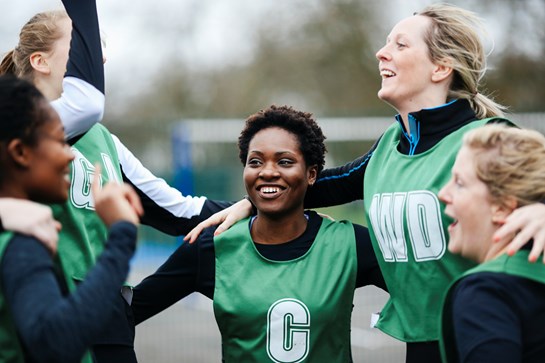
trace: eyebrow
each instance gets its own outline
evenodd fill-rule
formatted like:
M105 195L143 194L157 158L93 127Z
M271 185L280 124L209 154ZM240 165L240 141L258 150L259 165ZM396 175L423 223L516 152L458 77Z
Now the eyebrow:
M282 154L294 155L294 152L290 151L277 151L279 152L275 152L274 155L284 155ZM251 150L247 153L250 154L256 154L263 155L263 152L262 152L258 150Z

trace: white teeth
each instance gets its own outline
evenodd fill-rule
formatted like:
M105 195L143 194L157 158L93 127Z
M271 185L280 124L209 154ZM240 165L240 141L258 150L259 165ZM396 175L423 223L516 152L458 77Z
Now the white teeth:
M266 193L275 193L279 191L279 189L274 187L263 187L262 189L261 187L261 192Z
M386 77L392 77L396 75L393 71L385 69L380 71L380 75Z

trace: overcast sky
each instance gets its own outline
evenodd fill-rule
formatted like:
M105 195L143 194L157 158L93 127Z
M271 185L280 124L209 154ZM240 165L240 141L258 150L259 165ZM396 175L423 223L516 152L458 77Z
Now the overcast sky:
M129 92L136 92L140 85L156 73L162 70L159 65L170 64L171 58L182 57L187 65L202 69L228 63L239 62L251 55L255 41L251 28L271 11L281 11L291 16L286 19L297 20L313 4L315 0L97 0L100 23L107 45L105 53L107 58L106 69L107 86L120 85ZM16 45L20 28L36 12L62 7L61 0L0 0L0 51L2 55ZM389 29L400 18L408 16L431 1L423 0L391 0L380 2L384 21ZM496 48L501 48L502 40L501 23L492 19L487 19L487 25L496 43ZM529 0L530 2L543 4L544 0ZM500 14L496 17L510 16L510 14ZM372 3L379 0L360 0ZM480 14L489 18L492 14ZM540 31L535 28L529 32Z
M143 80L158 71L159 64L168 63L169 57L183 57L190 66L205 68L243 60L251 53L254 43L252 28L269 11L284 11L292 14L295 20L305 8L296 4L312 5L313 0L128 0L97 0L100 23L107 45L105 53L107 58L106 73L107 81L125 83L139 78ZM36 12L62 7L61 0L0 0L0 6L3 10L0 15L0 51L2 55L17 45L19 28ZM419 1L412 1L410 13Z
M244 57L252 48L252 37L247 28L251 25L251 21L276 2L272 1L230 0L155 0L97 0L101 28L105 36L107 45L105 53L107 58L106 69L107 78L115 82L126 79L145 78L157 71L158 64L163 64L167 57L176 56L184 57L189 64L201 67L210 67L222 62L235 62ZM62 7L61 0L22 1L0 0L2 11L0 15L0 53L4 54L16 45L20 28L36 12Z

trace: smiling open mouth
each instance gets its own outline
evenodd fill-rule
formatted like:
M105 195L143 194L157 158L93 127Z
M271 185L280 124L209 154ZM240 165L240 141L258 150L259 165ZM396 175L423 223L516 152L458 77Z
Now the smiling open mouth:
M380 75L385 78L388 78L396 76L396 73L390 70L385 69L380 71Z

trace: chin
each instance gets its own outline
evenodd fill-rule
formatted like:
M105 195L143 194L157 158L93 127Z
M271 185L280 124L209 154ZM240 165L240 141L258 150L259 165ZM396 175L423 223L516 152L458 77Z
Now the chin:
M387 104L393 108L397 111L398 110L395 104L395 102L393 102L392 97L388 96L388 95L385 90L384 92L381 90L380 90L377 95L379 99Z
M454 244L452 240L450 240L448 246L448 251L453 254L461 254L461 249L456 243L455 241Z
M65 193L52 194L45 196L44 196L37 198L33 198L32 200L39 203L46 204L60 204L65 203L68 199L68 192L63 192Z
M67 192L60 195L57 197L55 202L51 202L57 204L61 203L65 203L68 199L68 194Z

